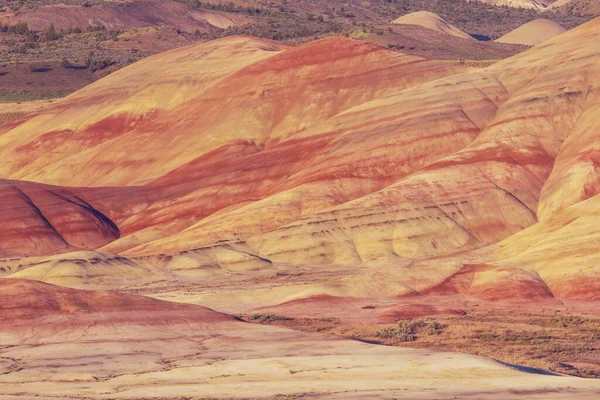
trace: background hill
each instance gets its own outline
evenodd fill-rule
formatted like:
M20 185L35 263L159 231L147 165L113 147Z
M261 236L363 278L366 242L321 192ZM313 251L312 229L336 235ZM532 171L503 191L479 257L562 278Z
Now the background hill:
M123 1L108 1L82 0L30 2L4 0L0 9L0 101L17 101L61 97L135 61L164 50L233 35L248 35L298 44L333 35L342 35L379 44L409 54L435 59L498 60L522 51L522 47L481 42L467 45L441 37L414 26L390 24L396 19L410 13L424 11L432 12L464 32L480 40L494 40L529 21L541 18L552 20L569 29L590 19L599 12L594 6L570 4L544 11L454 0L423 1L419 0L385 0L333 2L314 0L260 2L241 0L236 2L216 1L133 0Z

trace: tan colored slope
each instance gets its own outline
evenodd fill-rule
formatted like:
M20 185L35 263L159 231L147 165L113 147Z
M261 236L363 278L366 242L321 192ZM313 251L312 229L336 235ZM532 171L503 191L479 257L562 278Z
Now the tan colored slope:
M525 230L514 235L501 242L495 254L496 260L492 259L491 264L501 267L514 267L536 272L545 283L555 297L575 300L596 301L600 300L600 262L600 249L599 245L600 229L597 222L600 217L600 196L596 196L578 203L549 215L542 221Z
M102 145L130 132L139 126L149 126L161 132L170 124L166 121L161 125L154 122L157 116L201 95L205 91L232 73L254 62L273 56L287 46L264 40L241 37L234 37L208 43L176 49L145 59L119 71L67 97L17 126L4 132L0 137L0 153L11 157L13 161L0 167L0 174L4 176L13 175L24 167L49 168L53 163L86 151L90 157L103 152ZM70 185L78 184L73 178L73 169L64 168L62 181ZM120 147L111 157L122 158L127 147ZM88 169L85 173L90 180L99 180L94 170ZM142 133L138 132L138 143ZM104 175L104 180L108 177L115 175Z
M431 12L423 11L419 11L408 14L402 16L391 22L394 24L409 25L417 25L442 33L465 39L473 40L472 37L455 26L449 23L436 14Z
M457 89L459 79L470 82L481 73L490 82L500 82L509 93L508 99L500 105L493 119L487 122L476 140L464 149L436 162L381 191L299 220L269 233L251 238L248 242L261 256L277 261L334 263L387 262L397 257L437 256L472 249L497 242L536 222L538 202L546 181L554 168L554 161L560 154L563 141L572 133L597 101L598 89L595 83L600 77L598 55L595 46L600 20L595 20L546 44L538 50L533 50L495 65L484 72L471 73L446 79ZM402 96L390 96L387 101L402 105ZM565 94L565 88L569 88L570 95Z
M544 42L567 31L566 29L559 24L553 21L544 19L536 19L525 24L519 27L496 40L495 42L511 44L520 44L533 46Z
M18 123L19 118L20 119L53 103L56 100L36 100L38 101L15 102L0 103L0 130L5 125Z
M554 9L563 7L572 2L574 0L558 0L549 5L549 9Z
M303 219L320 210L338 205L381 188L469 144L494 115L499 105L506 99L507 91L498 81L485 79L468 80L464 78L457 86L454 81L445 79L404 91L400 94L372 101L358 108L349 110L258 155L267 157L272 150L279 169L282 159L293 161L296 154L312 155L292 170L285 180L273 187L273 194L261 200L226 209L197 223L180 234L133 249L129 254L151 254L166 251L178 251L206 245L218 240L239 240L259 232L269 230L297 219ZM154 211L160 215L169 213L168 208ZM436 104L430 108L423 108L423 103ZM249 166L257 162L249 158ZM114 250L112 243L105 249ZM268 220L262 217L269 214Z
M310 395L319 398L409 398L470 397L482 399L519 399L525 392L540 397L593 399L600 387L600 381L534 373L488 359L456 353L447 353L374 345L323 334L297 332L276 327L242 323L228 316L203 307L178 304L137 296L105 291L80 291L26 280L0 279L0 337L4 346L0 350L0 396L59 398L74 397L99 398L178 398L182 397L255 398Z
M82 192L81 196L119 224L122 239L104 250L121 251L180 231L221 209L242 205L317 179L328 181L319 190L308 194L304 212L314 212L374 191L438 157L460 148L473 138L474 127L468 122L461 122L461 132L449 132L456 139L445 146L433 146L437 151L414 160L402 149L403 142L396 142L397 151L386 155L393 126L374 134L370 150L361 155L366 161L374 153L378 159L369 162L401 162L405 167L373 169L367 179L357 178L355 172L342 164L337 164L334 171L318 171L315 167L305 168L316 158L339 150L342 131L324 135L318 131L296 138L297 133L357 105L427 81L462 71L464 67L407 56L370 44L342 38L328 38L277 54L274 43L239 37L167 53L124 69L86 88L2 135L0 152L15 161L5 167L5 172L17 178L85 186L147 184L146 187L119 190L103 189ZM228 53L248 64L254 56L266 58L225 77L218 61ZM155 72L163 59L172 66L172 73L157 77ZM325 188L339 179L339 196L332 198ZM286 224L296 214L281 210ZM361 133L355 131L353 141L358 144ZM293 179L288 177L302 171L308 171ZM347 149L345 159L355 157ZM123 84L126 90L112 90Z
M552 3L549 7L549 9L566 12L571 7L580 15L597 15L600 11L600 1L596 0L559 0Z
M69 111L55 108L58 119L50 110L3 135L3 142L13 137L23 145L44 139L44 134L60 130L66 133L47 145L43 158L36 150L14 154L15 142L2 147L17 160L1 172L14 178L82 186L146 184L226 146L243 144L250 153L263 148L267 142L300 130L353 106L408 86L452 73L457 67L402 55L374 45L339 38L327 39L289 50L270 62L257 62L258 57L267 58L276 54L276 45L253 39L240 37L224 39L187 50L200 60L199 64L183 62L183 53L170 52L121 70L117 74L79 91L60 104ZM161 59L165 58L196 73L186 77L175 64L173 74L156 75L156 69L169 70ZM136 92L115 100L114 88L123 85ZM227 56L227 69L221 69L218 58ZM257 58L249 57L247 51L256 54ZM241 65L231 61L231 54ZM134 81L124 81L129 77L134 77Z
M38 280L53 284L71 287L119 287L129 283L138 283L142 280L155 278L159 274L146 265L143 266L122 256L91 251L72 251L68 253L43 256L18 258L14 257L0 260L0 276L5 274L13 278Z
M576 125L564 142L556 159L552 172L544 185L537 211L540 220L545 220L553 216L562 209L592 197L600 192L600 179L598 173L598 168L600 161L600 147L598 143L600 139L599 117L600 113L600 97L597 84L589 86L582 91L574 86L567 86L562 89L561 96L566 103L577 97L585 99L582 107L584 111L578 119ZM585 80L585 71L572 71L577 80Z

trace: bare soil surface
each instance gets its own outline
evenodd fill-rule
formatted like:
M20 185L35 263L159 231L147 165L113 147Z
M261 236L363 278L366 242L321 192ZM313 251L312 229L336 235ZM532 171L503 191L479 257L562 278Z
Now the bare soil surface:
M590 378L600 378L600 317L596 315L555 311L530 312L484 311L472 311L460 316L440 316L433 318L399 320L393 324L346 324L335 318L291 318L278 315L258 313L240 316L248 322L280 326L310 332L323 332L368 342L396 346L459 352L489 357L511 365L517 365L564 374ZM364 308L376 311L376 306L368 306Z

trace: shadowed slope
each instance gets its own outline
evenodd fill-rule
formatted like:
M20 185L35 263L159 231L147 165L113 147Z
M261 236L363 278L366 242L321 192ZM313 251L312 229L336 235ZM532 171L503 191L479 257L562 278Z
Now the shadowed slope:
M107 217L67 188L54 187L40 184L5 180L0 180L0 257L33 254L45 254L62 253L79 249L90 249L97 248L118 238L120 234L118 227Z

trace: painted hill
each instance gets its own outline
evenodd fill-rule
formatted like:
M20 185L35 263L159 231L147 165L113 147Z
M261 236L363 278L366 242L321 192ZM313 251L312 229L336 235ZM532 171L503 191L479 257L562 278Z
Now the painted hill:
M538 266L542 264L504 265L505 255L492 250L511 236L544 223L551 217L599 194L595 166L599 66L596 45L600 20L595 20L528 51L482 70L404 55L369 43L334 37L295 47L247 37L235 37L168 52L139 62L1 130L0 156L11 161L0 166L0 173L13 181L32 181L59 186L43 190L70 194L102 215L118 228L119 238L106 235L86 213L82 227L95 241L73 248L117 253L132 260L131 268L114 268L127 274L177 280L181 275L211 277L221 281L233 271L276 270L282 265L331 271L326 278L266 289L244 286L217 293L176 297L187 301L248 310L319 296L345 297L396 296L448 292L487 301L556 303L590 297L600 272L591 259L581 273L569 275L569 258L557 258L564 275L559 282ZM38 255L70 248L36 248L25 234L21 243L11 242L20 255ZM7 269L28 278L49 279L45 268L16 266ZM73 285L101 282L76 271ZM6 223L1 235L14 240L17 231ZM590 225L584 225L580 240L594 237ZM71 260L64 258L65 271L73 271ZM580 289L582 276L593 286ZM378 269L394 265L393 272ZM371 277L370 267L380 272Z
M454 76L426 84L418 88L446 99L456 97L472 106L465 112L472 124L483 127L474 140L459 151L430 164L380 191L298 220L273 231L253 237L247 241L261 256L276 261L331 264L392 263L396 260L443 256L491 245L547 218L556 210L594 196L598 193L593 166L593 150L589 148L597 119L597 91L593 85L600 73L596 63L588 60L595 57L595 30L600 20L549 41L544 47L509 59L483 71ZM356 108L339 117L349 121L359 121L374 110L383 117L385 106L394 111L413 95L410 90ZM456 94L460 87L472 88L474 84L482 90L478 93L450 96L443 93L443 88L451 88ZM561 286L579 287L579 276L563 275ZM479 104L497 104L491 115L475 108ZM591 283L600 272L590 265L584 270ZM574 53L581 54L579 61L559 62ZM429 116L425 114L416 125L423 127ZM549 288L554 293L553 282L547 281ZM570 268L564 258L564 269ZM474 119L485 115L490 119ZM440 108L441 99L434 103ZM530 280L538 279L534 273Z
M525 359L529 367L600 377L597 345L600 281L598 217L600 212L600 119L600 18L507 59L479 69L460 62L433 61L344 37L331 37L295 47L242 35L166 52L131 65L63 99L12 118L0 127L0 288L0 397L106 398L255 397L305 396L307 392L333 398L441 397L507 399L526 396L595 399L600 388L598 380L567 377L515 365ZM440 348L484 353L494 359L430 350ZM425 350L393 347L409 343ZM499 320L518 315L510 326ZM349 337L391 346L362 343Z
M455 26L449 23L436 14L431 12L423 11L418 11L400 17L393 21L392 24L409 25L418 25L434 31L448 34L457 37L467 39L472 39L472 37Z
M556 22L544 19L537 19L521 26L496 40L496 42L503 43L512 44L537 45L565 32L567 30L557 23Z
M407 56L370 44L339 38L326 39L282 52L286 47L267 41L243 37L234 37L149 58L106 78L39 113L30 115L23 122L1 135L0 152L15 159L1 172L14 178L59 184L83 186L126 186L118 190L97 188L80 194L118 225L123 239L111 245L111 251L120 251L186 228L220 209L290 189L299 183L285 178L317 154L322 146L333 145L337 135L297 143L293 136L328 118L363 102L433 79L462 71L464 67ZM369 184L366 188L342 185L339 199L333 199L323 190L303 206L311 210L321 209L372 190ZM229 195L214 201L222 182L227 182ZM159 79L152 72L158 65L166 71ZM373 185L381 185L390 179L385 172ZM226 163L224 157L234 157L242 163Z

